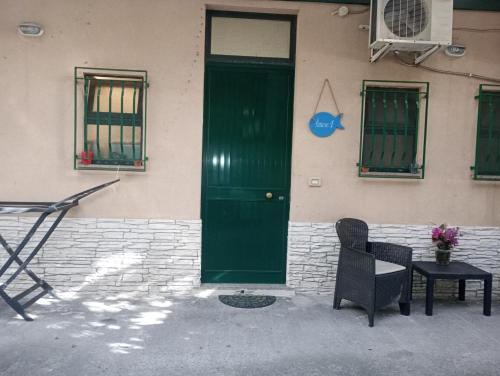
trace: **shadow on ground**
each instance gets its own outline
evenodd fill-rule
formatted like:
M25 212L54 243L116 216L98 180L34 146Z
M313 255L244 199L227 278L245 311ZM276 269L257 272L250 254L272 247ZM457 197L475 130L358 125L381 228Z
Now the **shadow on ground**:
M500 319L498 306L493 306L493 317L484 317L481 304L458 302L436 303L434 317L425 316L422 301L413 304L411 317L400 316L396 305L387 308L376 315L374 328L369 328L366 312L346 302L340 311L332 311L330 297L296 296L292 298L279 298L275 304L261 309L239 309L226 306L219 302L216 296L136 299L132 295L120 294L100 299L88 297L48 297L31 307L30 312L36 321L26 322L17 317L5 304L0 303L0 376L50 375L274 375L500 375Z

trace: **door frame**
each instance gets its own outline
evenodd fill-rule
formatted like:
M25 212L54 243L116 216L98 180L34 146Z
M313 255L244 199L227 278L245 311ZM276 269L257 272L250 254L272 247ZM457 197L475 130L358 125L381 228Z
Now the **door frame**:
M290 198L291 184L292 161L293 126L295 75L296 24L297 20L297 15L241 12L207 10L206 15L205 54L205 67L212 66L222 67L226 66L231 67L256 67L282 70L292 70L291 77L292 79L290 97L290 124L289 139L287 147L287 157L289 161L286 173L287 181L287 204L285 208L283 218L285 230L282 247L283 272L279 281L270 283L282 284L286 284L288 243L288 227L291 196ZM287 59L262 57L216 55L210 53L211 41L211 33L212 17L227 17L251 19L282 20L290 22L290 54ZM205 216L206 199L207 197L206 186L206 173L205 166L207 158L206 154L208 150L207 117L208 96L206 95L207 85L207 71L205 68L204 73L204 92L203 124L202 163L201 202L200 215L203 223ZM204 265L203 258L206 251L203 229L205 227L202 222L201 263L201 282L204 283L203 278L203 271Z

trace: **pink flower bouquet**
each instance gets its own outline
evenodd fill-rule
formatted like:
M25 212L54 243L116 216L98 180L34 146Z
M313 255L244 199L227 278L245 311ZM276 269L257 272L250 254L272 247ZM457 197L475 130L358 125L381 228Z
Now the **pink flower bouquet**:
M458 245L458 237L460 236L459 227L447 227L447 224L443 224L438 227L432 228L432 241L436 244L439 249L446 250L451 250L454 246Z

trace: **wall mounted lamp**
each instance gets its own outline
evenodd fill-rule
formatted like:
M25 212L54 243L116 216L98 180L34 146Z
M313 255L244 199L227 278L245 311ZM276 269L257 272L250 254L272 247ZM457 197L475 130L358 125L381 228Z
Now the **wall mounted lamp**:
M20 24L19 23L18 29L19 33L24 36L31 37L40 37L44 32L44 31L41 25L31 22L24 22Z

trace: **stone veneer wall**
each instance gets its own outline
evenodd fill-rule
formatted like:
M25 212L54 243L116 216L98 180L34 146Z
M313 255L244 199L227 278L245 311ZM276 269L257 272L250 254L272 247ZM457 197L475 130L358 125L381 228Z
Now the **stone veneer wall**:
M309 223L291 222L289 226L288 241L288 270L287 285L302 293L333 294L340 246L333 223ZM452 259L458 261L464 261L489 272L493 273L493 299L500 300L500 227L461 227L460 245L452 252ZM433 260L435 255L431 252L432 244L430 237L432 226L418 225L373 225L369 226L369 237L371 241L382 241L396 243L413 247L413 260ZM437 297L454 297L458 295L458 283L453 281L438 281L435 292ZM473 299L482 298L483 290L483 284L479 281L468 281L466 285L466 298ZM414 296L421 297L425 296L425 278L415 273L414 280Z
M201 220L99 219L65 218L47 243L30 264L30 268L60 292L89 293L104 295L122 293L144 295L189 293L200 285L201 253ZM299 293L312 294L333 294L339 250L339 244L333 223L304 223L290 222L288 238L288 262L287 285ZM461 227L462 235L460 245L452 254L453 259L465 261L493 273L493 298L500 301L500 229L495 227ZM370 225L370 240L398 243L413 247L413 260L433 260L430 237L431 226L411 225ZM0 217L0 233L13 246L17 245L34 222L34 217ZM457 282L439 281L436 290L436 296L446 297L457 296ZM482 283L478 281L468 281L466 291L467 298L482 298ZM420 275L415 275L414 294L422 297L425 290L424 281ZM29 278L23 276L8 290L13 292L33 284ZM0 247L0 266L8 255ZM44 232L40 231L34 238L40 239ZM51 222L47 222L44 227L49 226Z
M155 294L166 293L187 293L200 284L201 236L201 221L197 220L102 219L65 218L60 224L49 240L30 264L30 268L60 292L97 293L103 295L119 293ZM0 233L13 246L17 245L27 232L36 219L29 217L5 217L0 217ZM6 291L16 291L21 287L33 284L29 277L24 277ZM6 258L7 254L0 246L0 266ZM40 231L35 236L38 240L46 232ZM28 253L26 248L21 255L24 259ZM45 228L52 222L47 221Z

